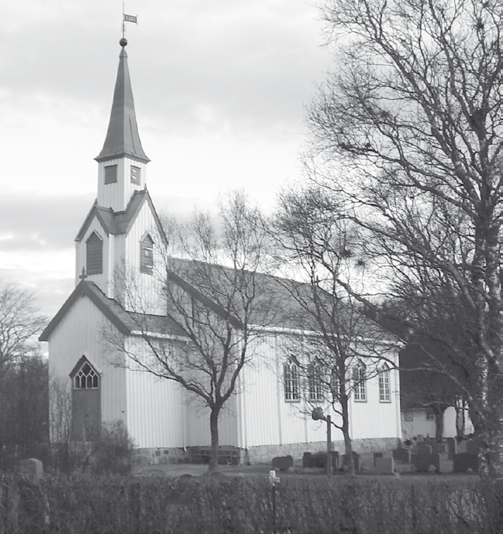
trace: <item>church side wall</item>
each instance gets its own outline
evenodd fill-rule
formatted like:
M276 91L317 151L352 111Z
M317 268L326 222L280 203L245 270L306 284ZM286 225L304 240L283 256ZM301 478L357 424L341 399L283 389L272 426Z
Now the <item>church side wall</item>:
M239 403L242 419L239 444L244 448L279 446L304 443L326 442L326 423L322 421L313 421L311 415L314 404L306 401L306 380L300 382L304 392L300 401L286 401L284 396L283 373L283 363L292 345L286 336L278 335L270 335L260 340L256 349L254 364L245 368L241 380L244 393ZM350 431L352 439L360 442L368 442L383 443L387 440L395 440L401 436L398 372L391 371L391 402L382 404L379 400L379 384L377 375L367 381L367 402L350 401ZM339 441L343 440L342 431L332 428L332 441ZM326 414L331 413L333 421L337 422L337 417L328 404L320 402ZM398 358L390 352L390 357Z
M57 377L70 391L72 386L69 374L82 356L86 356L98 369L101 374L101 414L102 422L112 422L126 418L125 369L115 367L109 362L117 356L105 349L102 334L102 329L105 324L109 327L113 328L91 301L87 298L79 298L70 309L51 335L49 342L49 369L51 377Z

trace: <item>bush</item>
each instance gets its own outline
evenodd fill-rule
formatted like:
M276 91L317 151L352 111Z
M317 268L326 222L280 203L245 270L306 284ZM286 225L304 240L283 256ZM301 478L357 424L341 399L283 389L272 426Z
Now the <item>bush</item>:
M284 477L278 486L272 487L267 478L202 477L194 479L144 478L117 476L93 476L81 473L70 477L47 477L39 484L9 480L0 509L0 532L35 533L70 532L74 534L107 534L119 532L123 534L197 534L246 534L287 532L291 534L329 534L347 532L362 534L400 534L404 532L436 534L501 534L499 510L502 496L476 478L453 478L448 483L425 478L385 481L364 477L335 477L330 481L322 477Z
M101 437L100 441L92 443L90 454L89 463L91 471L96 474L112 473L115 474L126 474L130 473L132 465L132 459L134 451L134 442L130 437L123 421L120 420L102 428Z

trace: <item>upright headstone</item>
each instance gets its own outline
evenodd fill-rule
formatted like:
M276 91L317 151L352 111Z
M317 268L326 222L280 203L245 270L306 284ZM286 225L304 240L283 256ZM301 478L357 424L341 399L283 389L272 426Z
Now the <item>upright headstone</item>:
M466 442L466 452L469 454L478 455L480 445L479 444L478 440L474 439L471 439Z
M446 438L448 457L449 460L453 460L454 456L457 452L457 441L453 438Z
M394 474L394 459L387 457L375 457L375 468L377 472L384 474Z
M43 477L43 463L39 460L34 458L31 458L20 461L19 468L19 472L21 476L32 481L36 482L40 481Z
M410 463L411 461L411 453L409 449L406 449L402 447L398 447L398 448L393 450L392 453L393 459L398 462L403 463Z
M274 457L272 461L272 465L273 469L277 469L281 471L288 471L289 468L293 468L293 457L289 455L286 456Z

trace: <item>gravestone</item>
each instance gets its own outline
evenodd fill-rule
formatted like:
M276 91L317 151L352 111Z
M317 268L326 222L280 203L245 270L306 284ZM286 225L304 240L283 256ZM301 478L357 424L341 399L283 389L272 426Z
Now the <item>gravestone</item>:
M303 468L312 468L313 466L313 457L312 453L308 452L305 452L303 455Z
M375 468L377 472L384 474L394 474L394 459L387 457L375 457Z
M40 460L33 458L21 460L19 464L19 472L22 477L34 482L40 481L43 477L43 464Z
M457 452L457 441L453 438L446 438L446 443L447 447L448 457L449 460L453 460L454 456Z
M411 459L411 451L402 447L398 447L398 448L393 450L392 453L393 459L398 462L403 463L410 463Z
M381 458L383 458L383 453L381 452L375 452L373 453L374 461L374 467L376 467L376 459Z
M418 436L417 434L417 443L419 444L424 442L424 435L419 434Z
M414 454L432 454L432 446L425 443L421 443L420 445L419 443L414 452Z
M432 465L435 468L437 472L440 472L440 456L437 452L436 454L426 452L422 453L415 452L412 456L412 464L414 465L418 472L429 472Z
M273 457L272 464L273 469L277 469L281 471L288 471L289 468L293 468L293 458L291 455L275 457Z
M459 453L454 455L453 464L453 471L459 473L465 473L469 470L474 472L478 472L479 464L478 456L474 454L468 453Z
M476 455L478 455L480 445L478 441L479 440L471 439L466 441L466 453Z

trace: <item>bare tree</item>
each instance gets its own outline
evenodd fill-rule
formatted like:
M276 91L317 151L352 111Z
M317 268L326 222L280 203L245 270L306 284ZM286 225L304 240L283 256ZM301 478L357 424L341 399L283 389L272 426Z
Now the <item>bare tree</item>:
M275 312L271 299L259 270L265 260L266 236L255 222L259 212L249 206L244 195L235 193L223 201L218 218L197 211L189 224L180 225L172 224L167 233L170 237L172 250L166 257L164 280L167 315L166 319L154 318L143 309L136 308L132 316L140 340L148 349L148 358L121 338L111 339L113 346L126 355L127 364L161 378L177 382L190 393L191 397L208 409L211 438L211 456L209 469L214 470L218 464L219 432L219 418L226 403L237 391L240 371L253 359L254 343L263 333L263 328L268 324ZM162 321L164 331L177 334L170 337L152 335L154 322ZM130 294L129 302L138 303L131 283L125 283L126 293ZM175 252L180 258L172 257Z
M37 336L46 324L47 320L36 307L34 297L31 293L12 283L0 281L0 380L10 365L19 361L20 357L35 349Z
M338 206L327 198L320 189L313 188L300 191L289 191L280 197L279 208L273 226L279 250L279 262L308 283L294 283L287 279L278 281L287 289L296 305L293 312L298 314L298 325L303 331L312 332L302 340L304 353L310 354L308 362L299 358L296 363L308 381L307 400L314 407L321 402L328 402L337 416L333 424L343 433L346 467L350 472L354 472L350 431L350 414L349 405L351 396L360 401L366 400L366 382L377 375L385 373L389 381L389 372L397 366L396 355L400 341L361 313L360 300L354 298L354 294L358 289L360 296L363 289L362 275L365 263L359 255L360 238L354 225L341 216Z
M327 0L323 12L329 42L336 44L337 71L330 75L310 108L308 119L313 136L313 155L327 163L322 175L314 173L310 177L350 204L354 220L375 236L367 253L387 262L392 277L390 287L407 287L425 313L449 313L462 323L466 343L456 345L457 356L470 364L470 379L462 384L475 430L481 441L481 472L495 477L501 468L499 457L501 398L499 383L502 330L501 261L500 249L501 217L501 145L503 122L501 93L502 67L502 8L498 0L433 0L421 3L414 0ZM450 310L437 298L448 291L452 295Z

